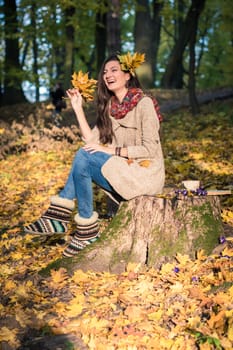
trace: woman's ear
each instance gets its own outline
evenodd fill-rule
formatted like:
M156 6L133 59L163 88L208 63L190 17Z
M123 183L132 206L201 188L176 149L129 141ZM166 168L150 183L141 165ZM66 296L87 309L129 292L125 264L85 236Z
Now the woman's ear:
M125 85L127 89L129 84L128 83L130 79L130 73L126 73L126 78L125 76L126 82L126 84Z
M130 73L126 73L126 81L129 81L131 76L130 77Z

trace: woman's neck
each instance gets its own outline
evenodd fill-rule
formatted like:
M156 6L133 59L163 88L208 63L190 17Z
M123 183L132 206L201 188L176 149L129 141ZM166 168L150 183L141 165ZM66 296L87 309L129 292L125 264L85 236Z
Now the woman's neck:
M122 102L124 98L128 91L128 90L127 88L123 88L125 89L121 89L120 91L115 92L115 95L119 102L120 103Z

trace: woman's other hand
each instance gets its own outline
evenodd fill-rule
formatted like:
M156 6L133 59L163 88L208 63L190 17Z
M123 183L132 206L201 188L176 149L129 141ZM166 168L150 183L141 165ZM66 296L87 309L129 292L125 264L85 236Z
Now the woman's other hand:
M101 152L102 152L113 155L115 153L115 149L101 144L91 143L89 143L84 146L83 145L83 149L90 153Z

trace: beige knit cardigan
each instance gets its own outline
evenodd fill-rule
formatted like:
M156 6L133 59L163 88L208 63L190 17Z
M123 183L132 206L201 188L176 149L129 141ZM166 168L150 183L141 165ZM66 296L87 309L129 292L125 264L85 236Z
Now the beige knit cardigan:
M121 195L124 199L128 200L141 195L154 195L161 192L163 188L165 179L164 161L159 134L159 121L151 98L144 96L138 103L124 118L117 120L110 116L112 122L114 134L115 135L111 146L127 147L128 153L128 159L117 156L112 156L102 167L101 172L117 193ZM93 142L99 142L99 133L97 127L94 127L92 131L92 138L86 143ZM148 160L145 162L141 161Z

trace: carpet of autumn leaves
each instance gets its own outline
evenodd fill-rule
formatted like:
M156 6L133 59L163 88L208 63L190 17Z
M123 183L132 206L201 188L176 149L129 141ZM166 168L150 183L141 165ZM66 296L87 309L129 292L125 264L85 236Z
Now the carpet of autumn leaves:
M50 124L51 111L37 110L36 116L30 115L26 123L22 120L12 125L0 124L0 132L5 146L0 162L0 192L1 196L0 209L1 250L0 263L0 350L52 349L141 350L147 349L170 350L201 350L224 349L229 350L233 348L233 197L224 195L221 199L222 209L222 217L226 234L220 238L220 248L208 257L204 251L199 251L195 260L190 260L188 256L177 255L172 263L164 264L159 270L129 263L126 271L119 275L77 271L70 276L65 269L53 270L47 278L38 273L50 263L61 256L67 237L52 237L47 239L23 234L22 226L38 218L48 205L50 196L57 192L64 184L74 153L81 144L78 131L72 126L55 127ZM161 133L166 165L166 184L179 186L184 179L199 179L206 189L225 189L232 190L233 184L233 100L227 100L202 106L201 114L195 117L191 116L187 109L165 115ZM96 191L95 198L98 209L103 215L106 210L102 194ZM57 346L51 339L58 339L59 335L65 335ZM101 230L109 224L107 218L101 221ZM44 340L43 346L35 345Z

